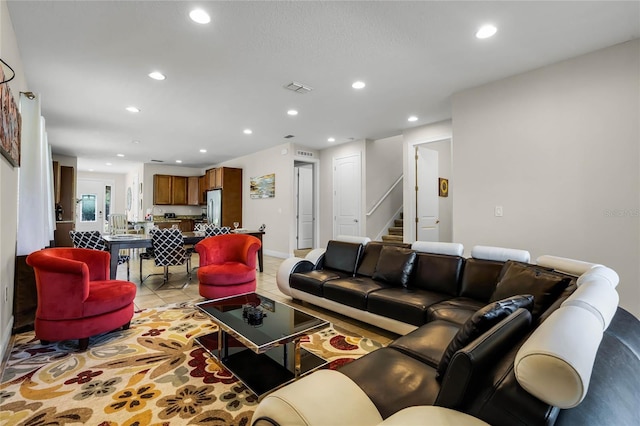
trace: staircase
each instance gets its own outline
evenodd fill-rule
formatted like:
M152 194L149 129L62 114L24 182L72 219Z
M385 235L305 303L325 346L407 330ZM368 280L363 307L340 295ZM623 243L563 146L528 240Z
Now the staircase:
M400 219L394 219L394 226L388 228L388 235L382 235L382 241L387 242L403 243L403 214L401 211L400 215Z

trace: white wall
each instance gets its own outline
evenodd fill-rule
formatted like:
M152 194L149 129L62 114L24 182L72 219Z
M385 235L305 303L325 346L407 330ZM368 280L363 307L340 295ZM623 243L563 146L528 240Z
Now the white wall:
M366 178L366 205L363 206L367 214L403 173L403 162L402 151L403 139L401 135L366 142L366 164L363 164ZM378 234L387 235L388 227L393 225L390 221L402 206L402 184L399 184L371 215L366 217L366 231L365 235L372 239L378 239Z
M220 166L243 168L243 227L249 229L257 229L263 224L267 225L263 238L263 249L265 254L278 257L288 257L292 254L295 242L295 214L293 198L294 158L294 148L292 144L286 143L256 153L234 159L217 165ZM265 175L275 173L275 197L264 199L250 199L249 184L250 178Z
M406 130L403 133L403 159L404 179L403 183L404 217L404 227L403 238L404 242L414 242L416 233L415 228L415 173L414 146L420 144L429 143L437 147L451 142L452 128L452 124L451 119L439 122L430 124ZM449 177L449 197L445 204L451 203L456 189L454 175ZM441 240L444 241L444 236L450 232L445 222ZM443 206L442 215L448 209ZM453 240L454 236L448 234ZM442 197L439 201L446 200ZM455 164L455 157L453 161Z
M19 169L12 166L4 157L0 155L0 198L1 202L0 215L0 358L2 358L7 347L13 324L13 315L12 310L14 294L13 289L14 283L17 229L18 183ZM19 97L19 92L28 90L21 59L7 6L5 1L0 1L0 57L14 69L16 76L9 84L10 89L17 103Z
M137 192L139 201L142 201L142 206L138 201L138 204L133 206L128 215L128 220L144 220L148 208L150 211L152 208L149 204L146 208L144 204L146 201L152 204L153 200L145 200L144 193L145 186L144 179L144 169L145 165L143 163L139 163L128 172L125 177L125 188L131 187L134 194ZM137 188L134 189L135 180L137 183ZM150 184L153 185L153 178L151 178ZM124 198L124 204L126 207L126 198ZM123 196L126 197L126 188Z
M361 204L362 208L361 222L363 226L362 230L363 236L366 229L366 198L365 200L366 190L366 142L365 139L343 144L320 151L320 189L319 193L320 201L320 235L318 247L326 247L327 243L333 236L333 159L357 154L361 154L362 170L362 186L363 184Z
M621 305L640 317L640 183L639 175L640 163L640 41L635 40L492 83L458 93L453 97L454 213L454 239L469 249L476 243L528 249L533 259L542 254L550 254L604 264L616 269L621 279L618 288ZM494 217L495 205L503 205L504 217Z

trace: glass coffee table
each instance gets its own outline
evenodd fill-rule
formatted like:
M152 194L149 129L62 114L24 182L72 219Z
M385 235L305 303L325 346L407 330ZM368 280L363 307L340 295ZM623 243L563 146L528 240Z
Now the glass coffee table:
M255 293L249 293L241 295L201 302L195 306L211 317L212 321L219 326L219 331L196 338L197 343L260 398L270 392L327 364L326 360L300 347L300 338L328 326L329 322Z

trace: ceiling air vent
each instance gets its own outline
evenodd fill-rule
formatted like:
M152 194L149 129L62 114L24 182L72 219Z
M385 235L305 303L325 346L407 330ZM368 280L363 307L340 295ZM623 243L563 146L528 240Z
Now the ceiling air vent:
M312 157L314 156L313 152L304 151L300 150L296 150L296 155L299 156L308 157Z
M283 137L286 139L292 138L295 136L290 134Z
M288 84L283 87L287 89L293 91L297 93L304 94L309 92L313 90L312 88L303 84L295 82L292 82Z
M164 161L165 160L161 160L151 159L151 162L163 163Z

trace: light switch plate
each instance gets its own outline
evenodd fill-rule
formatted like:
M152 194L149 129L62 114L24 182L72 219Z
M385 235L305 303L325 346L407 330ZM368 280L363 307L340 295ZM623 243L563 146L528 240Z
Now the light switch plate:
M503 215L503 206L497 205L499 206L495 206L495 210L494 213L496 217L502 217Z

